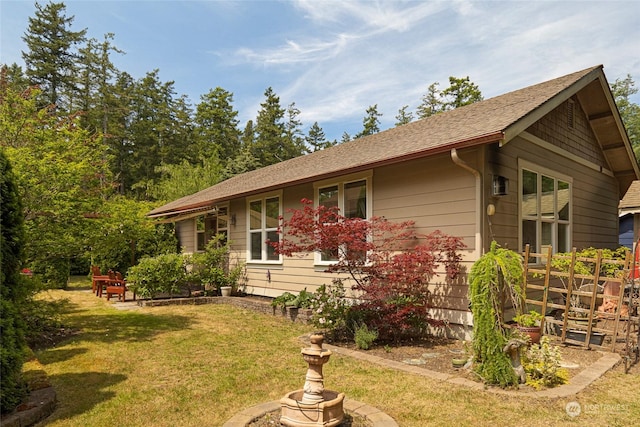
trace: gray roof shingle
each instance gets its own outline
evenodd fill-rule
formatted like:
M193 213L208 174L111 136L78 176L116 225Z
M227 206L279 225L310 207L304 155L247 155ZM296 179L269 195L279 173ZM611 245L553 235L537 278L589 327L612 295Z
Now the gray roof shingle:
M384 164L399 162L405 159L426 156L456 148L500 141L509 127L520 121L583 78L595 78L603 66L596 66L522 89L393 128L303 156L295 158L236 176L196 193L171 202L152 210L148 215L154 217L184 212L239 196L266 191L297 183L306 182Z

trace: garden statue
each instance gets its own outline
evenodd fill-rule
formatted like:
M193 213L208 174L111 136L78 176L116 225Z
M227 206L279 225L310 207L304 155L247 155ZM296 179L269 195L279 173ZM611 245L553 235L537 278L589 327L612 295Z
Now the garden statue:
M511 338L503 348L503 352L509 356L511 360L512 366L516 375L519 379L519 384L524 384L526 381L526 375L525 370L521 363L520 356L520 348L528 346L528 342L524 340L517 338Z

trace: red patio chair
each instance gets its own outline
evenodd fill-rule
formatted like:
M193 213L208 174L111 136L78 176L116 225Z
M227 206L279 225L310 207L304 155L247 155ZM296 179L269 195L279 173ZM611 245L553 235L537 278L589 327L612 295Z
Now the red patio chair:
M120 272L109 271L109 284L106 288L106 293L107 299L109 302L111 295L118 295L118 300L124 302L126 298L127 285ZM135 302L136 297L135 292L133 298Z

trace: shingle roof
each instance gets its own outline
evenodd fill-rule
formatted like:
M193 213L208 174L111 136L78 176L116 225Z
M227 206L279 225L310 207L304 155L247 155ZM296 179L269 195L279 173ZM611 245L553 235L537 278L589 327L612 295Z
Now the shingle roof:
M640 211L640 181L637 180L632 182L629 188L620 202L619 207L620 211Z
M307 182L372 167L430 155L452 149L499 141L503 141L509 128L522 121L538 109L582 79L592 81L602 74L600 65L545 82L456 109L348 142L236 176L196 193L179 199L154 209L148 215L154 217L187 212L193 209L223 201L239 196L262 192L296 183Z

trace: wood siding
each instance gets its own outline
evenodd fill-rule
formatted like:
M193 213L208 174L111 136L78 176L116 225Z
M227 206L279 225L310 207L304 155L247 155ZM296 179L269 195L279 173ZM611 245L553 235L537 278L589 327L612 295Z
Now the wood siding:
M468 170L454 163L449 153L373 169L371 178L372 194L371 207L374 216L381 216L393 221L414 220L419 232L428 233L437 230L462 238L467 247L463 254L464 266L467 272L479 254L488 248L492 238L504 247L519 250L519 212L518 199L519 163L523 160L572 178L571 245L579 249L590 246L615 248L618 243L618 183L606 170L607 166L597 141L578 102L574 101L573 129L568 127L568 107L566 102L533 125L522 134L500 147L498 143L460 150L458 154L468 166L481 172L480 202L478 198L476 177ZM285 258L281 264L247 263L246 291L253 294L275 297L286 291L297 292L303 289L314 292L321 284L330 284L335 276L324 272L324 267L315 265L313 253L300 257ZM446 284L437 276L430 288L435 308L434 317L467 326L471 323L465 273L456 284ZM242 198L230 201L230 213L236 217L236 224L228 229L233 251L239 261L247 261L246 200ZM282 195L284 217L290 216L287 210L301 207L300 199L314 197L313 183L284 188ZM492 197L491 184L494 174L508 178L508 195ZM177 229L183 246L190 238L193 244L193 227L178 223ZM485 210L489 204L495 205L495 215L488 217ZM476 233L479 229L483 248L476 248ZM475 224L479 214L481 227Z
M493 232L496 240L502 245L514 249L519 249L518 164L520 160L525 160L539 166L572 178L572 206L571 241L570 245L579 249L591 246L602 248L615 248L618 244L618 185L616 180L605 171L601 172L603 158L597 155L593 147L598 147L594 134L583 127L585 119L576 101L576 127L581 130L567 129L566 118L566 103L529 128L526 133L501 147L496 144L488 147L487 174L497 174L509 178L509 191L507 196L496 197L492 198L496 211L495 217L491 218ZM547 149L545 143L561 149L557 152ZM549 137L552 141L545 140L542 136ZM561 135L565 135L566 141L562 141Z

